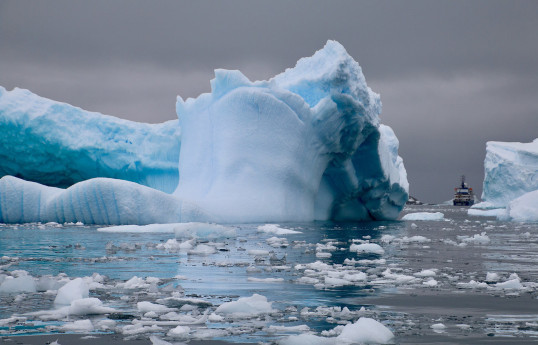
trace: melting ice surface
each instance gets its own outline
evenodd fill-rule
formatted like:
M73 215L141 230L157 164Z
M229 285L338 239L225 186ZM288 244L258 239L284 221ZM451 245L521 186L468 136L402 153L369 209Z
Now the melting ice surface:
M359 65L338 42L328 41L325 47L310 57L299 60L296 66L267 81L250 82L240 71L217 70L211 84L212 92L184 101L179 96L176 105L181 131L181 146L176 121L154 126L136 124L93 113L84 114L80 109L40 98L24 90L0 91L0 119L7 132L17 136L21 127L27 128L23 144L15 145L18 150L31 150L35 143L39 151L13 157L5 150L4 171L24 177L40 176L56 158L66 166L70 160L76 164L61 169L81 180L80 171L88 170L90 175L109 176L141 183L99 178L86 180L64 189L43 186L10 176L0 179L0 222L82 222L86 224L144 224L200 221L226 223L236 222L338 220L373 220L396 219L408 198L408 181L402 160L398 155L398 141L392 129L379 123L381 104L379 96L368 87ZM66 126L55 126L56 121L77 122L73 128L82 135L70 132L55 136L55 131ZM169 165L177 160L179 147L178 173L180 182L170 195L173 180ZM63 181L71 181L62 173L52 175ZM94 131L98 134L96 139L91 139ZM60 185L60 181L48 181Z
M274 224L225 224L190 223L141 226L102 227L68 224L48 224L0 225L0 334L79 332L99 336L99 332L112 332L124 337L155 337L171 343L196 339L221 339L241 342L277 344L343 344L345 339L383 339L377 343L427 343L446 342L474 344L486 339L509 336L532 342L538 334L538 319L535 295L538 291L537 253L533 249L538 243L538 230L535 224L523 224L468 216L465 209L449 206L413 206L403 211L407 214L443 212L445 221L425 220L418 221L343 223L321 222Z

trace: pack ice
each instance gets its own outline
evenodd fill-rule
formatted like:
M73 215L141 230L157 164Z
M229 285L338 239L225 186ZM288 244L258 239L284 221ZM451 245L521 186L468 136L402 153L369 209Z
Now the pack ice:
M476 205L477 208L506 208L506 212L499 213L497 218L521 221L538 221L538 138L530 143L506 142L487 142L486 155L484 164L485 174L482 198L484 202Z
M58 136L70 137L55 142L44 134L19 145L26 155L33 156L32 147L47 152L51 161L65 162L65 168L82 163L72 149L79 148L96 131L99 135L103 155L93 157L85 162L96 172L101 160L111 161L138 154L147 157L151 173L141 174L150 188L131 182L108 179L90 179L65 189L44 186L10 177L0 179L0 222L79 221L89 224L143 224L200 221L213 222L273 222L335 219L364 220L396 219L408 197L408 182L402 159L398 155L398 141L391 128L378 123L381 106L380 97L368 87L359 65L338 42L328 41L325 47L310 57L299 60L295 66L269 80L252 82L238 71L216 70L211 85L212 92L185 101L179 97L176 106L181 132L181 144L176 123L170 122L159 125L139 124L91 113L63 104L43 117L43 107L33 106L37 96L16 89L12 92L26 95L32 102L19 101L19 107L8 107L0 113L3 122L23 123L28 126L27 132L59 131ZM136 143L129 152L114 133L136 132ZM180 179L173 191L168 165L175 162ZM11 173L29 170L24 176L40 175L42 167L17 168L16 164ZM160 134L160 142L147 139L152 145L144 145L145 136L156 137L155 130ZM75 131L71 130L70 112L76 112ZM2 89L0 104L10 103L9 99L2 100L8 92ZM130 180L121 174L116 174L118 178ZM29 162L38 158L26 157Z

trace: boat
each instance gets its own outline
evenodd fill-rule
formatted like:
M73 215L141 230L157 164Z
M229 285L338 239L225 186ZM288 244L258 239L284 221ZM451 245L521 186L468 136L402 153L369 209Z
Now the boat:
M473 190L468 185L465 181L465 177L466 176L462 175L461 180L461 184L460 186L455 188L455 192L453 201L453 205L456 206L472 206L474 203L474 197Z

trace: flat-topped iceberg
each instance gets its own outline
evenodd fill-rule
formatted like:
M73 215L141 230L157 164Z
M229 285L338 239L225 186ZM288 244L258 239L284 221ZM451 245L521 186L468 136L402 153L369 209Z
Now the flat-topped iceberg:
M2 153L13 162L10 173L19 176L38 176L47 171L55 171L55 159L63 167L57 179L66 178L66 184L77 181L69 178L88 168L95 176L108 176L102 171L108 171L117 178L135 181L155 188L113 179L89 179L64 189L44 186L10 177L0 179L0 222L31 222L42 221L71 222L80 221L87 224L138 224L192 222L274 222L324 220L369 220L396 219L408 199L408 182L402 159L398 155L398 141L391 128L380 124L381 103L378 95L367 86L360 66L338 42L330 41L311 57L299 60L296 66L269 80L252 82L238 71L217 70L211 84L212 92L184 101L179 96L176 105L179 121L155 125L138 124L84 111L64 104L42 99L26 91L15 90L15 102L1 89L0 104L5 103L0 117L11 135L18 126L24 126L31 135L19 144L28 157L20 160L12 158L6 150ZM51 168L40 167L37 162L49 156ZM25 109L23 97L30 99ZM58 140L46 131L57 133ZM5 135L2 140L14 145ZM176 170L170 169L170 164L176 164ZM90 139L95 131L97 139ZM23 168L26 161L32 164Z
M138 123L84 110L70 105L41 97L27 90L16 88L9 92L0 86L0 176L11 175L50 186L65 188L75 183L97 177L106 177L133 181L169 193L175 190L178 180L177 166L179 157L180 141L180 131L176 120L158 124Z

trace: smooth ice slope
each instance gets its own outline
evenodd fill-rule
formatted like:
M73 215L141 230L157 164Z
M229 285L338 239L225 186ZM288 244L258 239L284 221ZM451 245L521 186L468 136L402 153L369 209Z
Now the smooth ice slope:
M238 71L217 70L211 84L212 92L184 102L179 96L176 106L182 133L179 167L180 179L175 195L198 205L217 217L213 221L226 222L270 221L307 221L315 219L395 219L408 198L408 185L402 161L397 155L398 141L389 127L379 125L380 97L368 88L360 67L338 42L330 41L311 57L299 60L295 68L289 69L268 81L252 82Z
M533 191L538 190L538 138L530 143L504 142L487 142L486 155L484 164L485 172L482 199L497 207L506 207L510 202L526 193Z
M59 188L49 187L10 176L5 176L0 179L0 223L55 222L59 223L72 222L81 222L85 224L136 224L171 223L211 218L194 205L184 202L166 193L128 181L104 178L96 178L78 183L64 190Z
M177 166L179 157L180 133L177 120L154 125L134 122L83 110L65 103L53 101L34 94L27 90L16 88L9 92L0 86L0 168L0 176L11 175L46 185L65 188L77 182L96 177L108 177L131 181L170 193L175 190L178 180Z

